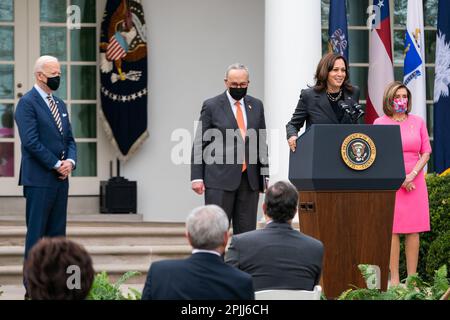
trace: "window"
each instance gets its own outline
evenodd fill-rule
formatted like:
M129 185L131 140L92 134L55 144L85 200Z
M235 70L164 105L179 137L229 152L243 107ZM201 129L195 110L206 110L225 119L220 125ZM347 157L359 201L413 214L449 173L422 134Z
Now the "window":
M14 110L14 65L15 61L14 52L14 8L12 0L3 0L0 4L0 177L14 177L14 120L13 116Z
M97 49L96 0L40 0L40 55L54 55L60 60L62 73L60 89L55 93L66 102L69 111L73 132L77 145L77 153L78 157L77 168L71 175L78 177L92 177L97 176L97 149L98 143L96 125L97 114L96 110L97 100ZM80 8L81 18L81 29L68 29L66 21L67 17L66 10L70 5L76 5Z

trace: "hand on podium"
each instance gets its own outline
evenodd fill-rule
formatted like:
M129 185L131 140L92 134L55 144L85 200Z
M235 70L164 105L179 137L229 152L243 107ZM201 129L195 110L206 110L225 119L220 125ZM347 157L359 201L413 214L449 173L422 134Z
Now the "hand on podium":
M296 141L298 137L296 136L292 136L288 139L288 143L290 148L292 152L295 152L296 148Z

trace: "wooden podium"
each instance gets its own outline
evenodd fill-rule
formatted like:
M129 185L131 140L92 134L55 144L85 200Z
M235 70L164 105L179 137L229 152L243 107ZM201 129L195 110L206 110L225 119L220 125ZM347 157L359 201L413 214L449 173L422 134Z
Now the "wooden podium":
M399 126L348 125L313 125L298 139L296 152L290 154L289 179L299 190L299 219L300 231L321 240L324 245L324 257L321 284L327 299L335 298L353 285L365 288L365 283L358 268L358 264L368 264L380 266L381 289L386 291L388 280L390 249L395 201L395 193L401 185L405 176ZM370 156L372 164L365 162Z

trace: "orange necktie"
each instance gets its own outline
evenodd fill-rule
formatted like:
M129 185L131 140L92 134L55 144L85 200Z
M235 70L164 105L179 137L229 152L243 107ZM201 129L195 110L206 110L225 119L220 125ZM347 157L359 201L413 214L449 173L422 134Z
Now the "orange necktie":
M241 105L239 101L238 100L235 104L237 108L236 114L236 118L242 137L244 141L244 145L245 145L246 129L243 114L241 107ZM244 160L242 168L242 172L244 172L246 170L247 166L245 161L245 157L244 155Z

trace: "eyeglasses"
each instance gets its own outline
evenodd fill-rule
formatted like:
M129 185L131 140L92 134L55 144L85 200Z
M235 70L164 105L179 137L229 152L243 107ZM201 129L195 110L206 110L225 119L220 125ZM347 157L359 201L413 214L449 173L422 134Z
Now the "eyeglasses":
M249 83L248 81L246 82L239 83L235 82L231 82L230 85L231 88L247 88Z

